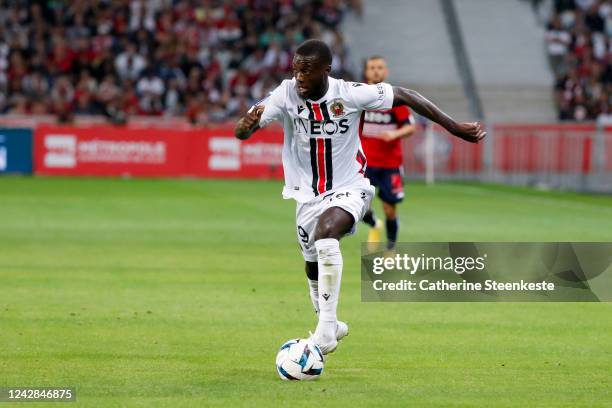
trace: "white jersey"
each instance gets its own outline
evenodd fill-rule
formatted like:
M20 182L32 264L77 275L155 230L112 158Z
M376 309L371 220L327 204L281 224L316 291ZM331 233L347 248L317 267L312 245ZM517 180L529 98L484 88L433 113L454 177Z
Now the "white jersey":
M287 199L292 198L299 202L308 202L318 195L348 186L370 185L365 175L366 160L362 150L359 135L362 110L384 110L392 108L393 98L392 86L385 83L371 85L345 81L329 77L329 87L325 95L318 100L306 100L297 95L295 79L285 80L263 100L257 103L265 106L259 125L263 127L275 120L282 121L284 129L284 143L282 155L285 183L282 196Z

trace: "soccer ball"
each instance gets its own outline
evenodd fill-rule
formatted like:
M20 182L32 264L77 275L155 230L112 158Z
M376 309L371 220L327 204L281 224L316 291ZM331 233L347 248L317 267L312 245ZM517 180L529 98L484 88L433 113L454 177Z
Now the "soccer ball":
M322 353L318 346L308 339L294 339L288 341L281 346L276 358L276 366L278 374L282 380L310 380L318 378L323 373L324 363L324 358Z

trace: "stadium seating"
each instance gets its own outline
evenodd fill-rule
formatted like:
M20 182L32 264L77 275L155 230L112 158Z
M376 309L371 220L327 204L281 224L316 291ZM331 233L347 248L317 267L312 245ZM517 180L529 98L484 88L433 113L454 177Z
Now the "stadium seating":
M358 5L359 1L327 0L308 2L296 0L214 0L203 2L149 0L68 2L20 1L0 1L0 113L31 114L55 114L63 122L71 121L75 115L105 114L114 122L124 122L127 115L187 115L194 123L203 124L228 120L263 96L289 73L292 53L296 45L308 37L319 37L329 43L335 54L334 75L349 76L344 40L338 28L348 7Z
M353 15L348 15L343 28L350 47L353 64L360 69L364 58L371 55L382 55L387 59L390 69L389 81L396 84L410 87L415 89L437 102L451 115L465 118L469 116L469 111L462 85L454 60L452 47L439 1L421 0L404 1L400 0L385 0L385 7L378 7L376 2L369 1L364 3L363 19L358 19Z
M474 75L488 122L536 122L540 123L555 121L555 114L551 88L553 77L548 68L542 42L544 31L537 23L529 4L516 0L497 0L493 1L467 0L459 0L455 3Z
M515 0L455 0L454 4L460 29L484 111L486 120L490 122L547 122L555 120L554 104L551 92L553 77L548 69L541 41L545 31L537 23L528 4ZM362 21L348 15L344 28L354 64L360 64L363 58L374 53L387 57L391 70L390 81L409 86L422 92L454 116L466 119L473 117L454 55L454 43L447 27L441 2L424 0L387 0L384 8L378 7L376 2L364 2L364 17Z
M546 37L548 54L555 77L555 98L559 120L570 121L580 121L600 119L612 115L610 99L612 95L612 5L609 1L593 0L555 0L551 17L548 24Z

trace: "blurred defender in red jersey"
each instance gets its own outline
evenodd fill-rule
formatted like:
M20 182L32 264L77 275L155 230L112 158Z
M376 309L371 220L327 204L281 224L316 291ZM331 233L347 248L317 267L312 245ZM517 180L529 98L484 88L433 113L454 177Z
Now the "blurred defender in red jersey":
M398 106L388 110L372 111L365 111L362 118L363 124L360 136L362 145L367 161L366 176L377 189L382 202L386 220L387 249L394 249L397 238L399 226L396 210L396 205L404 198L402 171L402 165L403 157L402 152L401 139L411 136L416 130L411 112L407 106ZM388 74L388 69L384 58L379 56L371 56L365 63L365 79L368 84L375 84L384 82ZM363 217L363 221L371 226L368 242L381 242L382 221L376 218L371 208Z

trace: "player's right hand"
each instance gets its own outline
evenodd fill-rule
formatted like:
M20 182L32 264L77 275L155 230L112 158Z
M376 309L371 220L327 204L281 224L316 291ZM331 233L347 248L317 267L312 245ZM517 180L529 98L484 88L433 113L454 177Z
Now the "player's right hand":
M246 114L243 118L243 124L245 128L251 129L256 126L259 122L261 118L264 111L265 107L264 105L257 105Z
M250 110L247 114L240 119L236 127L235 132L235 136L240 139L244 140L250 137L254 129L259 123L262 115L264 111L265 107L264 105L257 105Z

